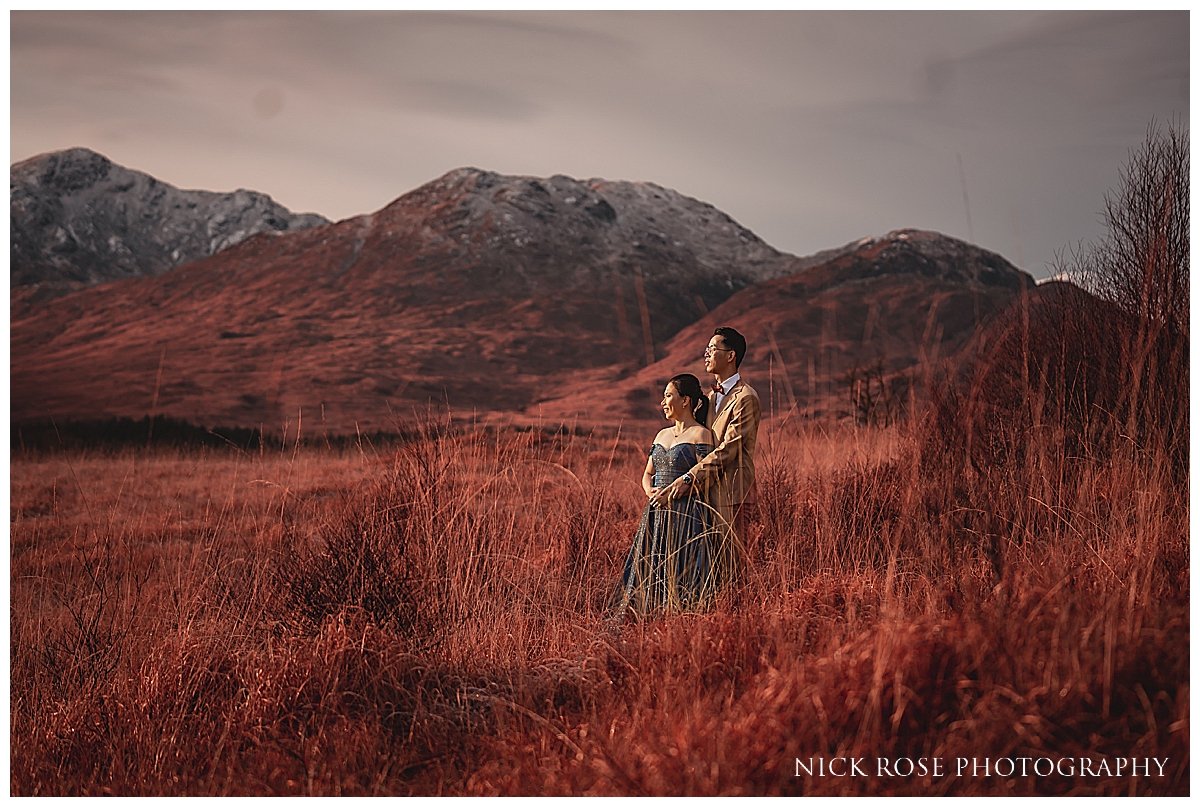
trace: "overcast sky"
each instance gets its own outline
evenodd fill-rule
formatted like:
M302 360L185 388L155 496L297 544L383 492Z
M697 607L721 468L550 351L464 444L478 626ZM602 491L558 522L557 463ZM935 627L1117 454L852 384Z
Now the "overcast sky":
M292 210L338 219L372 211L453 168L469 165L510 174L652 181L714 204L777 248L802 255L901 227L931 228L995 250L1039 277L1062 248L1099 237L1102 200L1152 119L1188 121L1190 92L1187 12L795 12L736 13L132 12L11 14L11 161L71 146L86 146L185 189L264 191Z

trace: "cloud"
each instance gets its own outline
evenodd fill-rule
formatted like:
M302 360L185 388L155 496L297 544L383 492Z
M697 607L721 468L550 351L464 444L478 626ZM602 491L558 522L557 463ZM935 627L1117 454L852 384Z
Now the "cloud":
M404 106L460 118L495 118L505 120L516 120L532 118L538 113L538 106L520 95L493 84L481 81L441 80L431 79L411 82L398 88L397 97Z
M985 101L999 100L1009 106L1018 101L1041 108L1071 108L1085 111L1099 104L1117 103L1158 90L1187 102L1178 80L1188 72L1187 13L1154 13L1047 13L1023 30L957 57L930 60L926 68L926 92L935 99L952 95L960 102L972 97ZM1171 84L1158 89L1147 85L1166 79Z
M1008 256L1025 255L1035 271L1063 244L1094 237L1097 209L1129 147L1139 141L1151 117L1188 116L1188 30L1186 13L1020 12L102 12L11 13L11 156L15 159L70 145L84 145L183 187L255 187L286 205L338 218L377 209L403 193L457 166L474 165L507 173L651 180L701 198L730 213L778 248L804 254L899 226L929 227L966 238L957 155L964 163L977 242Z

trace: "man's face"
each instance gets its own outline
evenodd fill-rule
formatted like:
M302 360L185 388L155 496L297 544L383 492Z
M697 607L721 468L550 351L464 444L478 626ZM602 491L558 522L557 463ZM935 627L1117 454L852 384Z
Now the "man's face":
M735 352L726 346L723 336L715 335L710 339L704 353L704 365L707 372L725 377L731 376L735 365Z

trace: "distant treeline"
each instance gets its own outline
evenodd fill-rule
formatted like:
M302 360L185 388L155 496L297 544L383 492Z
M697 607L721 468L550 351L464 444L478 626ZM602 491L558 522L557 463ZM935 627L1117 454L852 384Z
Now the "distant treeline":
M130 448L193 448L208 447L253 452L284 448L284 440L278 435L261 430L242 427L204 427L183 420L162 416L140 418L111 418L98 420L40 421L11 423L11 449L15 452L39 452L65 450ZM377 431L369 434L355 435L310 435L302 438L302 444L343 448L361 444L374 445L410 440L412 435ZM288 438L287 445L292 446L293 440Z

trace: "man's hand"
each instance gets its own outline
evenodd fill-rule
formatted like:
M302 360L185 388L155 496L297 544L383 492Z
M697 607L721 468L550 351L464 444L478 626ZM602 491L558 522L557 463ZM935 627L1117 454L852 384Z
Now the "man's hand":
M655 494L651 496L651 502L657 506L660 506L671 500L684 496L689 495L691 486L689 479L685 476L681 476L666 486L657 490Z

